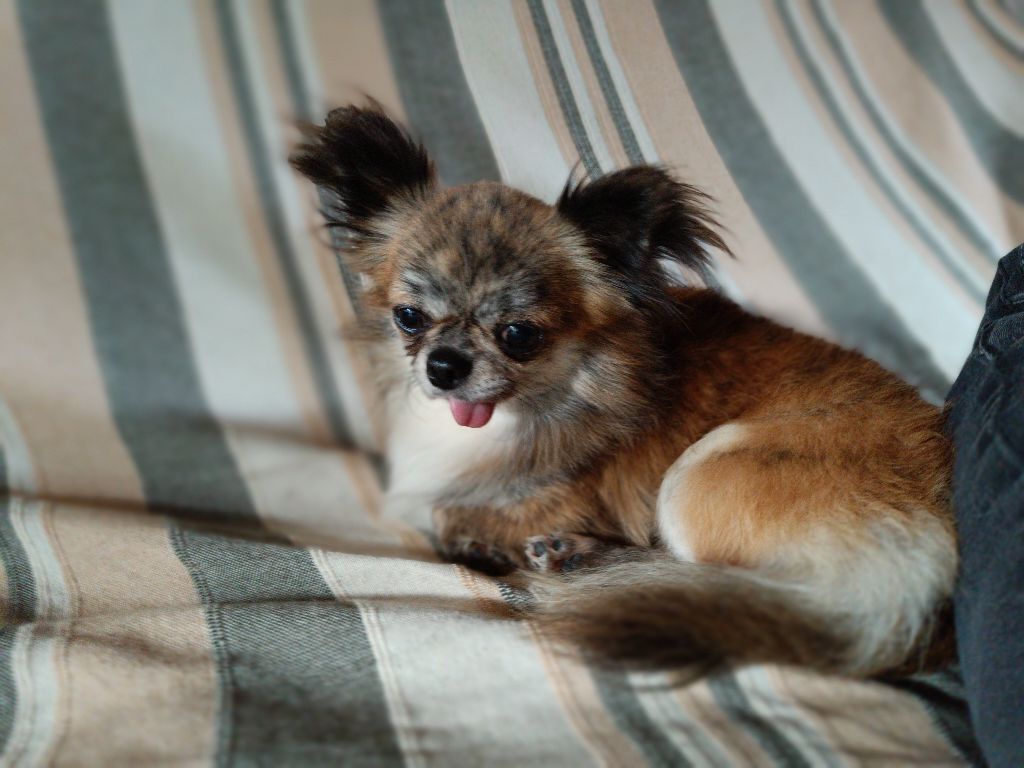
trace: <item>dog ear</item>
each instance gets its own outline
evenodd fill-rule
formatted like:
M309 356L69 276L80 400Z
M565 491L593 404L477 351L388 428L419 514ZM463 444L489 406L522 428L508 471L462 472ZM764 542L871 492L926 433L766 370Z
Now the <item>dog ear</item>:
M304 127L304 140L289 157L292 166L316 184L332 192L334 199L325 214L329 225L346 229L361 237L374 237L380 235L374 219L404 202L414 201L427 195L436 185L435 169L423 146L404 129L385 114L377 103L365 108L350 106L336 109L327 114L325 125Z
M635 166L591 180L569 181L556 204L557 210L583 232L600 259L615 270L632 278L648 278L659 273L656 262L658 258L670 259L692 269L699 270L711 261L705 247L710 245L728 252L726 245L716 230L717 224L706 208L708 197L694 187L675 181L664 169L657 166Z

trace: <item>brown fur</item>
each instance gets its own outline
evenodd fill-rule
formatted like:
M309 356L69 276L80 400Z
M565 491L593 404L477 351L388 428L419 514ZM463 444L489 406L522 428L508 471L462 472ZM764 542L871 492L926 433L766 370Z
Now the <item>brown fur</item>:
M368 323L383 349L400 344L412 369L392 364L390 379L396 386L420 386L437 396L415 367L433 349L452 347L474 360L473 377L458 391L471 401L486 400L517 414L517 439L506 449L465 466L436 499L441 541L451 557L464 560L466 543L485 548L494 570L527 565L523 542L541 533L564 532L661 551L655 505L667 471L715 428L734 424L740 437L685 467L685 501L664 513L685 530L694 565L657 557L588 571L580 579L549 583L541 620L553 634L579 642L605 658L646 666L730 659L789 662L861 674L897 667L930 643L927 620L912 648L882 649L868 660L850 661L850 628L831 628L819 609L803 604L783 578L768 583L752 577L798 549L804 557L821 537L845 552L871 546L877 526L897 525L911 531L930 519L953 541L948 496L950 448L942 434L942 415L906 385L863 356L752 315L712 291L672 286L657 261L667 258L696 269L707 259L703 243L724 248L698 192L655 168L632 168L588 183L569 185L555 207L493 182L440 190L421 147L377 112L350 107L331 113L324 128L312 130L293 162L341 201L328 220L352 231L351 267L366 276ZM543 344L524 359L514 359L500 349L500 328L522 321L543 329ZM431 325L415 335L396 332L389 313L402 305L425 311Z

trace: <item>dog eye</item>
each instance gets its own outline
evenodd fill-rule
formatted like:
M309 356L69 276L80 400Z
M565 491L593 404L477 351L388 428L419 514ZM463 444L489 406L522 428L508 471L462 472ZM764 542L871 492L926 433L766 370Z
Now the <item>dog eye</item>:
M408 334L418 334L430 327L431 323L426 314L417 309L407 306L398 306L393 311L394 320L397 326L403 331Z
M525 356L536 350L542 339L543 335L541 329L529 323L513 323L501 327L498 332L500 342L505 352L514 358Z

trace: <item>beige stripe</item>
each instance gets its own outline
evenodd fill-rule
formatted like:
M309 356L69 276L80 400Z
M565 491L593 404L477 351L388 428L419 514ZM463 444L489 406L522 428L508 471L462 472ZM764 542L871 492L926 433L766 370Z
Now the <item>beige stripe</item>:
M988 35L976 32L971 21L973 15L963 4L951 3L946 0L923 0L925 13L954 67L991 120L1019 141L1024 138L1024 98L1021 94L1024 86L1024 60L1005 67L996 52L1002 50Z
M951 188L1008 249L1016 244L1014 233L1024 232L1024 207L1001 194L977 159L955 115L939 91L902 46L874 3L837 3L831 7L879 99L905 136L912 137L917 148L948 182Z
M924 216L958 253L966 257L967 266L988 280L993 272L993 266L988 254L980 252L946 213L936 204L934 200L905 169L903 164L893 152L887 139L879 133L844 72L819 24L812 21L806 7L794 9L805 21L804 28L808 34L810 44L818 55L818 60L828 72L836 98L841 100L850 110L851 117L868 143L876 149L885 172L900 189L921 209Z
M830 742L841 755L853 760L873 764L905 765L911 763L926 765L962 765L961 761L940 736L928 715L913 697L876 683L841 680L824 677L805 670L772 668L768 672L771 683L783 698L798 708Z
M512 2L512 9L517 23L518 33L530 67L531 74L551 132L568 166L572 169L579 160L579 155L561 109L553 82L551 78L528 6L526 2Z
M589 97L598 119L604 141L617 168L632 165L624 148L596 76L592 62L582 38L578 22L572 8L572 0L557 0L557 4L578 65L583 77Z
M36 468L37 492L62 495L82 495L141 501L142 493L133 468L112 421L89 330L89 325L74 257L22 47L12 34L0 48L0 112L4 117L4 138L0 147L0 253L0 349L4 350L0 373L0 390L20 427ZM12 2L0 4L0 29L18 29Z
M399 120L405 119L389 59L385 40L374 5L361 0L341 6L316 0L293 6L292 24L297 46L305 52L303 63L313 67L304 73L314 110L325 112L331 108L353 102L362 103L368 94L382 103L385 109ZM316 246L315 254L320 272L326 285L342 338L359 325L340 273L336 257L319 211L320 201L312 186L300 180L304 193L304 207L307 213L307 225ZM371 363L362 346L349 340L347 348L355 379L367 408L374 448L379 449L384 445L386 432L373 383L375 379ZM338 79L341 72L347 75L359 72L357 80L341 86ZM357 32L352 41L345 39L350 32ZM322 38L325 32L332 32L328 42Z
M451 565L312 551L313 560L334 593L356 603L365 622L385 688L390 713L407 760L413 765L450 765L454 760L466 764L518 765L541 761L548 765L564 754L566 765L593 764L582 759L582 742L578 744L569 717L564 717L536 648L520 625L513 622L493 580L481 578Z
M191 579L171 549L164 519L153 516L63 505L53 510L50 526L51 540L63 567L74 618L68 629L63 658L65 710L55 757L55 764L139 764L143 762L206 762L215 749L217 683L205 618ZM116 723L130 723L132 727L110 727Z
M1004 4L1003 0L978 0L979 9L981 13L988 17L994 25L1004 33L1010 44L1018 50L1024 50L1024 27L1019 16L1022 7L1017 0L1009 0L1010 3L1017 1L1017 10L1018 16L1014 16ZM1024 63L1014 57L1014 61L1024 67ZM991 36L992 32L986 32L986 36Z
M372 386L374 379L366 352L362 345L346 341L343 329L356 326L356 317L339 273L336 255L321 231L307 238L317 263L318 272L304 271L309 291L326 290L335 323L335 332L324 340L327 345L344 345L346 370L335 369L335 373L352 376L360 404L357 409L368 418L373 435L370 447L379 449L384 443L384 428L380 416L381 410L374 405L377 395ZM290 109L291 100L284 77L284 66L267 5L253 10L253 17L263 63L261 70L267 89L281 114ZM339 451L340 465L359 498L362 509L374 514L380 509L382 491L365 458L350 451ZM315 193L308 183L296 176L293 182L301 187L301 202L308 232L322 225ZM298 139L297 131L285 132L287 144L279 149L285 155ZM353 413L349 397L345 397L346 413ZM318 274L315 285L309 285L310 274ZM305 34L308 30L297 30L296 34ZM281 194L289 194L289 190L283 189ZM304 251L300 250L298 257L302 257Z
M362 102L367 94L376 99L395 117L402 120L406 118L388 53L386 42L374 0L347 0L344 4L333 0L304 0L305 15L308 20L307 34L310 38L319 72L319 85L321 92L317 97L324 109L354 102Z
M313 442L298 444L286 435L270 434L262 441L256 433L246 436L254 455L265 468L259 474L265 481L270 474L291 482L273 484L279 493L271 491L265 482L260 506L275 517L285 516L293 505L280 503L282 494L286 497L298 487L323 489L329 496L321 499L320 511L302 507L302 517L289 533L297 541L325 543L337 525L339 509L375 509L380 504L380 490L373 474L366 469L364 458L349 451L334 450L325 415L314 386L294 311L264 218L224 62L217 23L210 4L200 3L195 6L200 32L207 58L207 68L233 170L237 192L250 230L250 239L256 248L259 262L281 339L283 354ZM348 488L343 496L330 496L340 488Z
M680 707L706 730L710 736L732 757L735 765L744 765L755 766L769 764L772 758L753 740L748 730L730 717L719 707L707 682L702 681L689 686L677 688L676 693Z
M200 40L205 56L205 67L229 159L237 199L244 216L249 235L266 289L292 386L306 424L314 440L326 442L330 439L326 416L319 400L307 362L296 317L264 217L247 152L222 49L213 5L205 2L193 2Z
M958 298L961 304L980 316L981 302L974 299L965 291L961 283L942 263L933 251L919 236L900 211L895 208L889 198L876 182L833 121L795 51L774 3L767 3L764 8L779 48L788 64L788 76L798 84L822 127L873 202L875 207L889 220L903 238L911 243L929 269L940 277L946 290ZM975 257L980 260L983 256L975 252Z
M578 654L563 652L552 647L551 643L540 636L530 621L522 621L537 651L547 677L566 717L579 737L580 743L586 747L601 765L626 766L643 764L643 759L632 742L618 727L603 704L594 682ZM505 605L504 599L493 580L482 577L459 566L459 571L467 588L482 605Z
M715 208L726 229L725 236L739 261L727 260L721 265L756 309L795 327L821 335L831 334L813 306L795 282L749 208L724 165L702 123L665 40L656 12L649 0L626 3L604 1L601 5L609 36L634 95L639 110L660 158L676 170L687 181L705 190L716 199Z
M532 639L538 648L545 671L561 703L562 707L581 740L599 764L618 766L643 765L643 757L634 744L619 728L603 704L592 675L587 671L582 658L578 654L554 648L536 629L528 620L526 625Z
M72 685L78 674L69 663L73 631L71 619L79 614L81 605L77 581L58 539L56 528L57 508L51 504L39 503L39 520L62 575L65 609L64 615L49 617L69 620L55 622L52 637L56 640L54 659L54 676L56 683L56 694L53 715L53 728L47 762L55 762L69 733L72 710L71 703Z
M369 386L370 377L362 352L343 343L342 327L352 323L354 317L338 271L336 259L323 233L310 185L287 167L285 159L299 138L294 108L277 42L276 26L270 14L269 4L236 3L236 20L246 57L254 60L249 67L258 115L273 161L272 166L280 204L307 299L315 316L318 333L335 381L337 393L354 438L361 447L373 448L381 445L381 428L371 420L375 394Z

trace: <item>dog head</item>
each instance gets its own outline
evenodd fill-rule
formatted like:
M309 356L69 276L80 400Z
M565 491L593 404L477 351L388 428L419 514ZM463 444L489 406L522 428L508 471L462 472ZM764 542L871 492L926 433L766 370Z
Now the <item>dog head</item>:
M694 269L706 261L705 242L725 249L702 205L703 195L654 166L634 167L594 180L568 184L554 206L498 183L484 182L442 189L426 151L409 134L376 108L347 107L330 112L324 126L307 129L306 139L292 157L293 166L328 192L327 222L349 233L349 266L364 277L364 306L402 345L411 362L411 375L429 396L448 398L456 423L477 428L488 422L497 404L505 403L538 417L553 419L586 416L608 406L610 398L636 395L648 367L657 365L646 345L644 329L671 307L669 281L658 260L669 259Z

